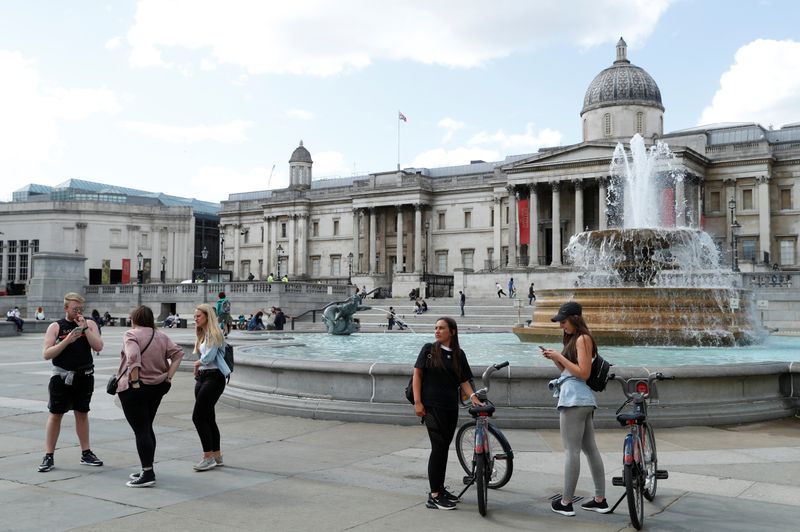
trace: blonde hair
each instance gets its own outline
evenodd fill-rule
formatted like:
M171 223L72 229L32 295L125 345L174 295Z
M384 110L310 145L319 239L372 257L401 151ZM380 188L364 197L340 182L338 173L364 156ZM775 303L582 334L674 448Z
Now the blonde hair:
M64 295L64 306L68 305L70 301L77 302L81 304L85 303L85 298L79 294L74 292L71 292Z
M207 322L205 328L196 327L197 346L205 340L208 346L213 347L218 347L223 345L224 339L214 307L206 303L196 306L196 309L204 314L207 318Z

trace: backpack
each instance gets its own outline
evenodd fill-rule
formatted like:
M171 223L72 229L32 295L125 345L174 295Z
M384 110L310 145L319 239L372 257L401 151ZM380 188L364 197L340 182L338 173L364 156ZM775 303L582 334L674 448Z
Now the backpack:
M225 314L229 314L231 309L231 305L229 300L227 298L223 300L221 307L223 313Z
M224 343L224 360L230 371L233 372L234 368L234 349L232 345L228 343Z
M608 380L608 375L612 365L598 354L596 352L592 361L590 376L587 378L586 383L593 391L600 392L604 391Z

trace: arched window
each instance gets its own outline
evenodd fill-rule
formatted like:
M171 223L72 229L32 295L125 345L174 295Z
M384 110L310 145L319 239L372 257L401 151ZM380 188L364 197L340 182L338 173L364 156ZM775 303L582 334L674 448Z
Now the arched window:
M641 134L645 133L644 132L644 113L640 111L636 113L635 126L635 132Z
M612 118L610 113L603 114L603 126L604 136L609 137L612 135Z

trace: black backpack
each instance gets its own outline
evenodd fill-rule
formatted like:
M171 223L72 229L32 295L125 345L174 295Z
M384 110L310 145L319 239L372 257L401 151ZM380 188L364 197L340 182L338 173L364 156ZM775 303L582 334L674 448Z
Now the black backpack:
M224 360L230 371L233 372L235 363L234 360L234 347L230 344L226 342L224 348Z
M586 383L593 391L600 392L604 391L607 385L609 372L612 365L597 353L595 353L592 361L590 377L587 378Z

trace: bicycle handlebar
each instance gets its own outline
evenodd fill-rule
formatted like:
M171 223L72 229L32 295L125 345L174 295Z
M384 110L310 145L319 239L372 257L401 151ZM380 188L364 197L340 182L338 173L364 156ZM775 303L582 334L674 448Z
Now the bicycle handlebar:
M484 387L478 390L474 390L474 393L480 397L482 401L486 399L490 386L491 375L495 372L510 365L508 361L504 361L504 362L497 364L489 366L485 371L482 376L482 380Z
M608 376L608 380L615 380L620 383L624 395L630 400L634 400L638 398L645 399L649 399L653 381L666 380L674 380L675 376L666 376L659 372L653 372L648 374L647 380L648 386L648 391L645 395L637 392L630 393L627 388L628 381L642 381L646 379L642 377L632 377L628 379L617 376L613 373Z

